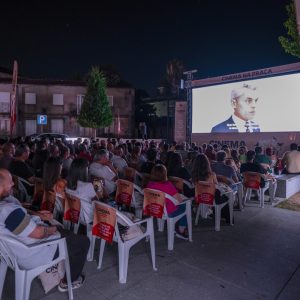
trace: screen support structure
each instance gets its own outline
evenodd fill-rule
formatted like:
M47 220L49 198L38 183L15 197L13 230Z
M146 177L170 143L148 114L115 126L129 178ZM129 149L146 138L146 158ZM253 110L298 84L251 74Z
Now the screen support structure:
M185 75L186 75L185 87L187 92L187 120L186 125L187 123L187 127L186 134L187 132L186 140L190 145L191 143L192 123L192 86L193 74L197 73L199 71L195 69L194 70L190 70L182 73Z

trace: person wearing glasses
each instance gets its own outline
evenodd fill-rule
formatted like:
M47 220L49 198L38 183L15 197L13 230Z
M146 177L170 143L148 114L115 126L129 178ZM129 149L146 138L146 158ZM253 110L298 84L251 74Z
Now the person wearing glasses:
M236 89L232 90L231 95L231 104L233 108L233 114L226 120L218 124L212 128L211 132L213 133L244 132L249 133L256 132L260 132L260 127L254 120L256 112L256 107L258 100L257 92L257 88L248 84L244 83L241 87Z

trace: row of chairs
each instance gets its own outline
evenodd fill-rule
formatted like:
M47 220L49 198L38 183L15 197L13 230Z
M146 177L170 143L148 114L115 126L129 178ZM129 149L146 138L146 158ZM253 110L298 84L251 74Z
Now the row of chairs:
M114 225L108 240L107 233L107 224L103 225L100 219L99 223L93 224L87 224L87 234L90 239L91 244L87 259L93 261L95 244L96 239L101 238L98 265L98 270L102 266L105 244L113 241L118 243L119 269L119 279L120 283L126 283L127 279L129 252L131 247L143 239L150 240L150 245L153 270L157 270L155 259L155 244L153 222L153 217L156 217L158 221L158 230L163 232L165 220L167 222L168 240L168 250L174 250L174 242L175 224L182 217L186 215L188 222L189 241L192 242L192 226L191 207L192 199L187 199L179 204L172 196L153 189L142 189L129 181L123 180L118 180L118 189L116 198L119 203L131 205L132 199L134 203L134 189L144 196L144 205L143 209L150 217L142 220L134 221L116 209L104 203L96 201L93 204L94 214L97 215L97 211L101 211L104 216L103 211L110 211L115 217ZM0 273L0 296L1 298L7 267L9 267L15 270L16 293L16 299L29 299L31 281L38 275L52 265L60 261L65 261L68 283L69 299L73 299L70 277L70 269L65 239L61 239L36 245L27 246L11 237L5 236L1 236L0 245L1 256ZM216 231L220 230L220 216L222 208L229 203L230 217L230 222L232 225L233 209L233 203L236 196L238 196L240 209L243 205L242 200L242 185L239 186L238 192L234 192L230 191L227 193L229 200L221 204L216 204L214 200L214 186L205 182L200 182L196 187L196 194L195 199L198 204L195 223L197 225L200 215L205 216L206 211L208 206L214 206L215 210L215 227ZM36 247L45 247L51 244L58 244L60 256L50 263L31 270L24 270L18 264L16 259L10 250L10 245L17 245L24 251L28 251ZM79 224L80 204L80 199L68 194L65 203L65 208L61 207L61 199L62 195L56 195L55 210L60 211L64 208L64 224L66 228L71 228L71 222L74 233L77 233ZM175 204L185 206L185 212L176 217L172 218L168 216L164 202L165 197ZM252 189L259 191L261 200L266 188L261 189L257 182L261 180L253 174L249 174L248 181L249 185L246 188L244 200L245 202ZM141 231L131 239L124 239L118 225L119 223L128 228L136 228L141 225L146 225L145 230ZM177 178L171 178L171 179L179 191L183 191L183 185L189 183ZM129 186L133 192L131 195L127 193ZM128 187L125 190L124 196L124 187Z

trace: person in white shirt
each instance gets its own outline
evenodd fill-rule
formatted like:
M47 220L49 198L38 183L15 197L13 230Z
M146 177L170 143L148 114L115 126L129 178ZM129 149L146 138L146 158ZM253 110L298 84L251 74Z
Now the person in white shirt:
M60 229L56 226L50 226L44 221L51 221L53 214L40 212L39 216L35 215L29 215L26 210L17 199L10 195L13 184L11 173L4 169L0 169L0 235L7 235L12 237L27 245L35 244L44 241L56 239L65 236L67 245L69 257L72 283L73 289L78 288L83 284L85 277L82 273L89 247L89 240L86 236L80 235L76 235L66 230ZM10 247L10 249L17 259L18 263L21 268L34 268L52 262L59 254L57 245L52 245L35 250L33 249L24 250L15 245ZM66 292L67 288L66 278L63 278L58 287L59 291Z
M90 224L93 220L92 200L97 200L97 196L93 184L90 182L88 182L88 161L84 158L77 158L73 160L70 168L67 183L66 193L68 193L80 199L81 203L80 219L80 223L85 224Z
M111 159L114 167L117 171L120 178L122 178L124 174L124 169L129 166L128 165L126 161L122 158L123 154L123 148L120 144L119 146L117 146L114 152L114 156Z
M100 149L94 156L93 163L90 165L89 170L89 174L91 178L93 176L98 177L104 179L105 184L104 185L105 191L106 189L107 194L111 194L115 192L116 190L116 185L115 181L117 180L118 176L117 170L114 167L112 163L109 159L109 152L104 149Z

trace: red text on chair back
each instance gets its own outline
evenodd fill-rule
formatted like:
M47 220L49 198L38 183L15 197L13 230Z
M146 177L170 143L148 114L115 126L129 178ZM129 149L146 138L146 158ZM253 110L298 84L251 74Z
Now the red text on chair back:
M94 210L94 216L93 223L92 234L101 238L105 240L110 243L112 243L114 233L115 229L116 219L116 210L113 208L106 205L104 205L100 203L95 203Z
M162 218L165 202L165 195L163 192L150 189L146 188L144 190L143 214L159 218Z
M256 189L257 191L260 188L261 176L259 173L251 172L244 172L243 175L243 183L246 188Z
M122 180L120 179L118 180L117 181L116 202L121 204L125 204L125 205L130 207L133 196L134 188L134 184L131 182L126 180Z
M77 224L79 220L81 204L80 199L72 195L68 194L66 194L65 204L64 213L64 219L68 221L70 221Z
M55 192L50 190L51 191L44 191L42 200L41 209L43 210L47 210L51 212L53 212L55 206L56 196Z
M215 192L215 184L213 183L206 182L202 181L198 181L195 188L195 200L197 204L204 203L202 204L213 205Z

